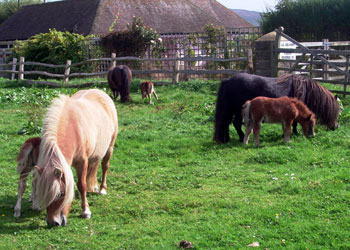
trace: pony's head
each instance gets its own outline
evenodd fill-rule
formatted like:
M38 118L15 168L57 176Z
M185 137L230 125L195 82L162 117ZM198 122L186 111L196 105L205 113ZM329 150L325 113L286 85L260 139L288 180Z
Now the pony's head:
M38 201L41 207L47 209L47 224L50 226L62 226L66 225L69 211L74 195L74 183L73 174L71 169L65 158L55 143L42 140L40 147L40 152L38 164L34 167L38 170L34 173L37 179L37 187L36 189Z
M36 174L38 175L37 193L39 202L42 207L47 209L47 224L50 226L65 226L67 222L67 219L69 212L74 193L72 182L73 177L71 171L67 173L66 169L64 167L56 166L51 165L44 168L38 166L34 166L37 170Z
M316 123L314 114L310 113L305 119L302 119L299 121L302 127L304 135L307 137L314 137L315 135L314 131L315 125Z
M340 111L340 107L337 98L333 93L322 86L314 79L308 78L298 75L291 75L292 79L294 91L294 97L304 102L307 106L316 116L320 123L326 125L329 129L334 130L338 127L338 121Z

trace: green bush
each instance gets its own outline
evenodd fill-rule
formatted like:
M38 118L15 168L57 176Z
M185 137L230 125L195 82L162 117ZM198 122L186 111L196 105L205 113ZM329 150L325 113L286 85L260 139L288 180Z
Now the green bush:
M46 33L38 34L25 41L16 41L15 45L12 50L13 52L11 59L15 56L17 58L21 56L25 57L25 61L37 62L58 65L65 64L67 60L71 60L72 64L86 60L89 56L97 56L101 54L98 48L95 48L89 51L88 42L93 36L85 36L78 34L58 31L53 29ZM45 67L32 66L30 70L42 70L53 73L63 73L64 69L52 69ZM82 71L80 70L91 72L94 66L85 64L71 69L71 72Z
M272 31L280 26L284 27L287 34L298 40L309 41L322 40L320 39L327 38L334 41L339 40L350 40L350 21L349 17L350 5L350 1L346 0L280 0L273 11L272 9L263 14L261 23L262 31L265 33Z
M132 25L128 25L127 30L121 31L112 32L106 36L101 38L101 43L107 54L116 53L117 57L132 56L143 57L149 48L151 48L150 52L156 55L164 51L164 48L159 34L153 29L148 27L143 23L141 18L134 17Z

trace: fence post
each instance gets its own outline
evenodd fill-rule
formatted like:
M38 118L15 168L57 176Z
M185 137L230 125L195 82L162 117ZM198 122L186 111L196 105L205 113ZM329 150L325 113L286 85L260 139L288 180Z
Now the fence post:
M64 82L62 83L67 84L69 80L69 76L71 67L71 60L67 60L66 63L66 65L64 75Z
M312 53L311 55L310 53L310 77L312 80L313 76L313 58L314 58Z
M15 74L16 68L17 58L13 58L12 65L12 66L11 80L14 80L15 78Z
M111 67L116 67L116 59L115 61L116 57L116 53L112 53L111 56L111 66L109 67L113 68Z
M179 74L178 72L180 68L180 61L178 60L179 56L179 52L177 50L175 57L173 72L173 83L176 83L176 85L179 81Z
M350 79L349 74L349 55L347 55L346 58L346 66L345 73L346 73L345 77L345 81L343 91L344 91L343 95L344 99L346 96L347 84L348 84Z
M18 80L24 80L24 63L25 59L24 57L20 57L19 68L18 76Z
M329 65L327 64L323 64L322 68L323 74L323 80L328 80L329 78L329 74L327 72L329 69ZM323 44L323 49L326 50L330 50L329 41L329 39L324 39L322 40ZM325 54L324 53L324 57L327 61L329 57L329 56Z
M274 52L274 56L273 69L273 76L278 76L278 72L279 62L278 63L279 57L279 52ZM278 32L276 32L275 49L279 49L280 48L281 34L284 30L284 29L282 26L278 28Z
M248 63L247 68L247 72L252 74L254 72L253 59L253 54L252 49L248 49L247 52L247 57Z

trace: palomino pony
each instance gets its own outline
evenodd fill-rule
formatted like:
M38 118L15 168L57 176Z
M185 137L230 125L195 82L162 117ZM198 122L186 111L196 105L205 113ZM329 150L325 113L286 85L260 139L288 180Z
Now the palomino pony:
M257 97L252 100L246 102L243 106L242 116L246 127L246 133L243 142L244 144L248 144L250 134L253 129L255 146L259 146L260 125L262 121L269 123L282 123L284 138L284 142L290 142L291 127L294 120L295 121L301 124L305 137L314 136L315 118L314 114L309 110L305 104L296 98L283 97L277 98Z
M120 92L121 98L121 102L126 102L130 101L130 86L132 77L132 73L128 66L124 65L119 65L115 67L112 67L109 69L107 77L109 86L113 94L114 99L116 100Z
M228 80L222 80L217 97L214 133L214 141L218 143L226 143L230 140L229 131L229 126L232 122L239 136L240 141L243 141L244 135L241 128L242 124L242 107L245 102L259 96L262 96L274 98L284 96L294 97L304 102L311 111L315 113L316 117L320 123L325 125L329 128L333 130L338 126L337 120L339 115L340 108L336 97L329 91L317 83L315 80L298 75L287 74L276 78L271 78L243 73L239 73ZM296 133L296 125L294 122L293 127L293 132Z
M96 184L96 174L100 162L102 159L102 179L100 189L100 194L106 194L106 180L109 163L113 150L118 131L118 126L117 113L113 101L105 92L95 89L83 90L76 93L71 97L63 95L53 101L47 113L44 121L42 138L38 162L36 168L38 169L37 196L41 207L47 209L47 223L51 226L66 225L69 211L74 195L74 182L73 175L70 165L74 166L76 170L78 180L77 185L81 198L82 218L91 218L91 213L86 196L87 191L93 191Z
M14 216L18 218L21 214L21 205L22 197L27 186L27 178L34 168L38 161L39 153L39 149L41 140L40 137L35 137L27 140L25 142L22 146L17 157L17 171L20 176L18 187L18 196L16 205L14 209ZM32 210L40 210L40 207L37 201L35 194L36 183L37 179L33 177L32 186L32 194L30 195L30 199L32 202Z
M149 103L150 105L152 101L151 100L152 92L154 96L158 101L158 97L155 91L153 83L150 81L145 81L140 84L140 87L142 98L143 99L147 97L149 98Z

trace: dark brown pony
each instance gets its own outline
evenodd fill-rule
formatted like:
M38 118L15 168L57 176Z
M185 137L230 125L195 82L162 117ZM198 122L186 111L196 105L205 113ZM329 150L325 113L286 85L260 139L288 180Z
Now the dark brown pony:
M245 102L259 96L275 98L285 96L294 97L304 102L311 111L315 113L316 117L320 123L325 125L329 128L333 130L338 127L337 121L340 109L336 98L331 92L320 85L315 80L302 76L289 74L281 76L277 78L271 78L258 76L245 73L240 73L227 80L222 80L217 97L214 133L214 141L218 143L226 143L230 140L229 131L229 126L232 122L238 134L241 142L245 138L241 128L242 124L242 107ZM293 132L296 133L296 124L293 124Z
M108 77L108 83L111 90L113 94L114 99L116 100L120 92L121 98L121 102L127 102L131 100L130 97L130 86L132 77L132 73L128 66L124 65L119 65L115 67L112 67L109 69L107 79Z
M290 140L291 128L293 121L301 124L305 137L314 136L315 118L314 114L309 110L305 104L296 98L283 97L277 98L257 97L252 100L246 102L243 106L242 116L246 127L246 133L243 142L244 144L248 144L250 134L253 129L255 146L259 146L259 137L261 124L262 120L266 123L281 123L283 128L284 138L284 142L289 142Z

